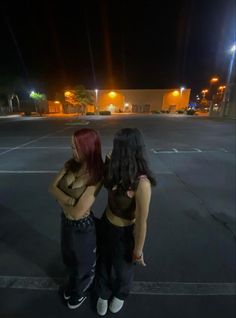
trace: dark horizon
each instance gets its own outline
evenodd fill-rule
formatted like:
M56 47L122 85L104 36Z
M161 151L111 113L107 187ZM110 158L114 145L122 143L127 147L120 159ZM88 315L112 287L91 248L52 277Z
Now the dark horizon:
M81 84L90 89L132 89L173 88L184 86L196 92L209 85L210 76L219 75L222 84L226 79L230 56L228 50L235 41L235 0L219 0L210 3L203 0L183 0L181 1L166 1L160 5L153 1L146 1L139 5L132 5L132 1L97 1L77 2L77 7L69 3L57 4L54 0L50 3L35 1L33 5L27 2L23 5L10 3L1 5L1 36L4 49L0 54L0 66L1 74L8 74L22 78L27 82L28 89L45 92L50 96L66 87Z

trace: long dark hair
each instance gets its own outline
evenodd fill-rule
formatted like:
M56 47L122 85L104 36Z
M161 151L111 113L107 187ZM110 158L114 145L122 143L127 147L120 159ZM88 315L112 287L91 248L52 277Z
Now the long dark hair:
M104 186L110 189L116 186L126 192L129 189L136 190L138 182L138 177L145 174L150 181L152 186L156 184L155 179L152 174L148 166L147 161L145 157L145 147L142 135L140 131L136 128L125 128L118 131L115 135L113 142L113 148L110 161L108 158L106 161L105 175Z
M103 162L101 152L101 146L100 135L96 130L87 128L77 130L73 135L74 139L74 144L78 152L82 154L83 160L86 164L86 168L89 174L89 178L88 185L92 185L95 184L102 179L103 175ZM77 172L80 170L82 163L77 161L72 158L65 163L65 168L73 172Z

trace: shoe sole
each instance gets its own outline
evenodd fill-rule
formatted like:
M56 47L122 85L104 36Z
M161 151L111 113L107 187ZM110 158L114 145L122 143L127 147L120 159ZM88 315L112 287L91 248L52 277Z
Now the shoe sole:
M124 307L122 306L119 310L115 311L114 311L109 308L109 311L114 314L118 313L120 311L122 311L120 310Z
M107 314L107 310L104 314L101 314L97 312L98 315L102 317L106 315Z
M68 308L71 309L75 309L81 306L84 301L85 301L87 297L84 297L82 301L80 302L78 303L80 304L73 305L69 305L71 304L67 303Z

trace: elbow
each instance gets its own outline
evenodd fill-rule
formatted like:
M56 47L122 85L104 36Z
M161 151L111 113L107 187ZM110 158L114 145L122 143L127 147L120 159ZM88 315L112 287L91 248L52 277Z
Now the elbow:
M53 184L52 184L48 187L48 191L54 198L55 196L55 188Z

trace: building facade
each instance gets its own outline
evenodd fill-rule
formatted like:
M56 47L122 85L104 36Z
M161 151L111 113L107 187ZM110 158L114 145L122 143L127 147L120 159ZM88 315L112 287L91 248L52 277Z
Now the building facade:
M127 89L125 90L97 90L96 95L94 108L89 107L89 111L95 111L96 108L100 111L123 112L145 113L154 112L166 111L173 112L187 108L189 104L190 92L192 91L189 89Z

